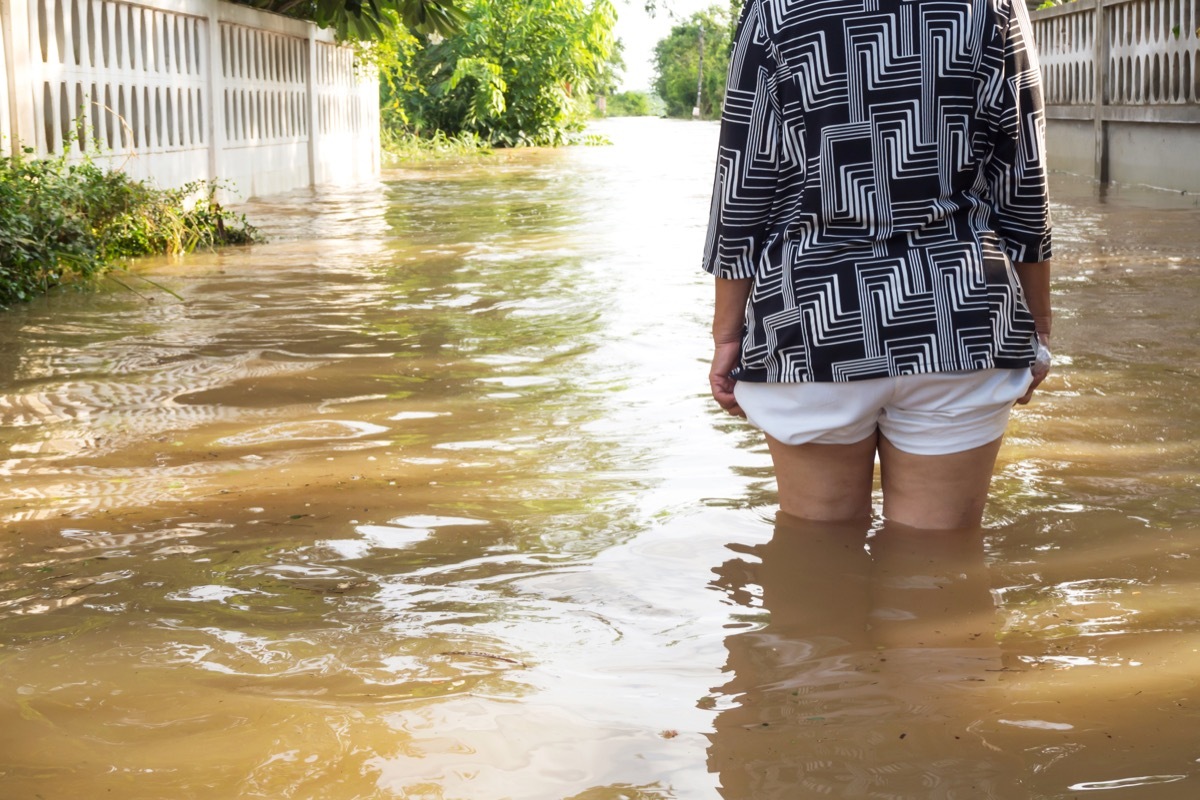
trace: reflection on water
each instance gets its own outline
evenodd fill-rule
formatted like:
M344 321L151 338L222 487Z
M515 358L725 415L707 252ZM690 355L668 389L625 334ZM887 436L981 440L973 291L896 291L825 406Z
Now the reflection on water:
M247 209L271 234L271 243L151 268L186 299L65 292L0 316L0 797L536 798L540 799L882 797L1195 797L1199 754L1187 733L1198 712L1197 398L1200 217L1194 198L1125 188L1098 200L1085 182L1057 177L1056 372L1035 404L1014 416L984 536L948 538L886 528L833 530L776 521L768 457L755 432L717 413L705 394L708 280L697 272L716 139L713 125L632 119L608 124L614 147L502 153L486 160L401 170L362 190L298 195Z
M781 514L771 541L737 549L740 556L719 568L717 584L738 604L763 610L763 623L727 637L729 683L720 688L709 766L720 774L725 798L788 798L800 796L1020 797L1021 753L997 747L989 741L1004 712L1008 674L998 637L999 621L990 595L982 535L932 533L885 526L868 539L866 526L808 524Z

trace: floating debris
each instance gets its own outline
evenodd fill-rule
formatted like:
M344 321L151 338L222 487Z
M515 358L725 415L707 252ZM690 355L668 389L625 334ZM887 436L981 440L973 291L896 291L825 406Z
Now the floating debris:
M440 654L444 656L457 656L474 657L490 659L512 664L524 668L528 666L524 662L508 657L476 650L457 650L455 651L445 651Z

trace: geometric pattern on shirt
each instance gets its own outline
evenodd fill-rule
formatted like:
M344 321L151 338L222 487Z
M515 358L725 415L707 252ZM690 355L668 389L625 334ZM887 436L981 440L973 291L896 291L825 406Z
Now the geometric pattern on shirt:
M1040 77L1024 4L1005 0L749 0L742 13L731 57L703 268L723 278L754 278L738 379L763 381L852 380L920 372L1026 366L1032 361L1032 322L1010 262L1046 260L1051 254Z

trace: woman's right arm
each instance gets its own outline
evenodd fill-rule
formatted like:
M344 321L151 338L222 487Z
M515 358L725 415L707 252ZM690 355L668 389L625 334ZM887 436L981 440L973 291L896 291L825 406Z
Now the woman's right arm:
M1008 17L1002 40L995 45L1003 48L1002 58L998 52L986 94L992 100L984 110L991 126L992 150L987 169L993 226L1002 239L1006 252L1014 263L1043 263L1051 259L1051 223L1049 209L1045 137L1045 117L1041 75L1034 38L1024 0L1008 0Z
M995 76L997 91L987 93L998 101L988 111L992 119L994 147L988 170L994 225L1012 262L1024 296L1034 320L1039 346L1037 359L1031 368L1034 378L1028 391L1017 403L1026 403L1049 372L1049 345L1052 317L1050 294L1051 224L1049 208L1045 137L1045 117L1040 68L1030 20L1023 0L1009 0L1007 25L1004 33L1002 66Z
M1028 306L1034 319L1035 328L1040 348L1045 348L1048 358L1052 321L1052 314L1050 294L1050 261L1046 260L1038 262L1021 262L1013 264ZM1049 373L1050 362L1039 358L1032 367L1033 381L1025 395L1017 400L1018 405L1028 403L1036 389Z

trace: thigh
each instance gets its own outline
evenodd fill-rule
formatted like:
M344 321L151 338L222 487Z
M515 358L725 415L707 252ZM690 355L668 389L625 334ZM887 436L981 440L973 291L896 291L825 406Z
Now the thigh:
M886 519L912 527L926 529L972 529L980 525L994 467L1002 437L970 449L942 455L919 455L899 449L884 436L880 436L878 445L883 493L883 514Z
M877 434L873 433L866 438L852 444L812 444L788 445L767 434L779 490L780 508L788 514L808 520L835 521L863 519L870 515Z

